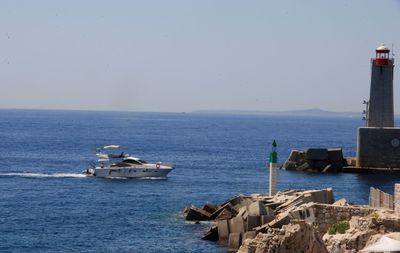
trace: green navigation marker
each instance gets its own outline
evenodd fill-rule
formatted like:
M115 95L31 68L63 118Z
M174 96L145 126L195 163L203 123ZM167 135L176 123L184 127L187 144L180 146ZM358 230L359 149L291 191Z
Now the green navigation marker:
M277 163L277 158L278 158L276 150L277 145L275 139L272 144L272 148L269 159L269 163Z

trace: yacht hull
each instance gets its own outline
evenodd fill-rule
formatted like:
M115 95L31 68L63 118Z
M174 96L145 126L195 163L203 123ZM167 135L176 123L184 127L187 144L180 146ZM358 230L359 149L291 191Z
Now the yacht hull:
M137 178L154 177L159 178L166 177L168 173L173 169L171 168L100 168L96 167L91 174L94 176L104 178Z

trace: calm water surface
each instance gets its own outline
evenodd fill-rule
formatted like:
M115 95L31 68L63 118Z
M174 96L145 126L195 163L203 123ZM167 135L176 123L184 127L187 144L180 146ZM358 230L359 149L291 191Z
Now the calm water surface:
M349 118L318 118L296 117L146 113L53 111L15 110L0 110L0 252L225 252L227 248L199 239L208 226L186 223L181 217L183 208L192 204L201 206L204 202L221 202L234 195L268 192L268 174L265 168L271 142L274 138L278 143L279 162L283 162L292 148L321 147L343 147L347 156L355 156L356 128L363 124L362 120ZM95 162L94 148L109 144L121 144L125 151L150 161L164 161L176 164L176 169L170 173L168 179L110 180L85 177L78 173L91 162ZM393 194L393 183L400 181L398 176L302 173L279 171L278 180L278 189L301 188L305 189L333 187L336 199L344 197L353 203L367 204L369 186L374 186Z

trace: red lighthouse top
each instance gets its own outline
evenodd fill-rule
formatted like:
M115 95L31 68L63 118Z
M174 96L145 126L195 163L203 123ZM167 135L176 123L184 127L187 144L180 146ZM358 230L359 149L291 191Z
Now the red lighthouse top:
M389 49L383 44L377 48L376 51L376 58L373 60L376 65L387 65L389 61L389 57L390 49Z

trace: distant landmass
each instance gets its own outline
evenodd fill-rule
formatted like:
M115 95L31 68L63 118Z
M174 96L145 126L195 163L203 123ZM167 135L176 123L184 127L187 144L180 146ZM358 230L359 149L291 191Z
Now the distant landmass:
M272 115L293 116L328 117L351 117L351 118L355 117L360 119L363 117L362 112L337 112L327 111L316 108L316 109L297 110L285 111L263 111L229 110L197 110L192 112L192 113L215 114L236 114L257 115Z

